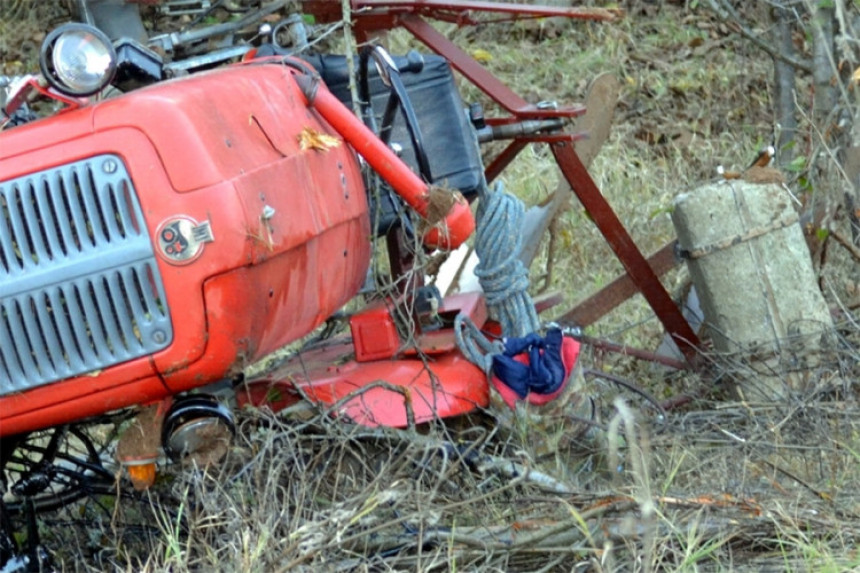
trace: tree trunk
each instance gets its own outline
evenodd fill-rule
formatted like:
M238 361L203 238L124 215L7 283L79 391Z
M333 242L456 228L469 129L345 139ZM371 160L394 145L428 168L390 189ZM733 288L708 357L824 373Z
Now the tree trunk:
M813 44L813 76L814 90L813 120L816 127L824 138L823 143L828 144L829 125L836 101L834 96L836 72L834 59L834 25L835 9L821 2L814 10L812 26Z
M777 133L775 143L778 161L781 166L787 166L793 158L793 148L790 144L796 140L797 129L795 88L796 77L795 68L784 60L779 58L773 58L774 69L775 103L775 117L777 125ZM780 6L775 6L772 12L772 16L775 26L776 41L780 48L780 52L793 60L796 56L795 50L792 38L791 13L786 9Z

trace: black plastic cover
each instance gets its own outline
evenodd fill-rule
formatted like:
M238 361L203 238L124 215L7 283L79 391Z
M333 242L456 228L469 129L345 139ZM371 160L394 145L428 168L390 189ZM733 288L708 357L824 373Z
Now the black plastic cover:
M402 72L401 77L406 87L417 117L429 161L434 183L459 190L468 198L476 194L483 180L483 167L466 109L458 92L449 63L440 55L424 54L424 68L419 72ZM331 92L348 106L352 106L346 57L339 55L301 56L318 71ZM402 159L417 171L414 151L402 117L398 114L394 124L391 141L403 147ZM382 114L389 96L389 88L383 84L371 63L369 79L373 108L379 118ZM399 69L410 68L410 61L405 56L393 58Z

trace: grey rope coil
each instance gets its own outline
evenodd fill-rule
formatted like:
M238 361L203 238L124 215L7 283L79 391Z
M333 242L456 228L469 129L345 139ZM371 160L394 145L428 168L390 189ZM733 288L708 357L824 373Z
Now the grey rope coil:
M522 201L513 195L505 192L501 184L496 184L496 190L482 193L477 215L478 219L475 248L479 262L475 270L485 294L489 315L501 324L503 335L507 337L521 337L536 331L541 327L532 299L527 291L529 284L528 272L519 257L522 246L522 228L525 211Z
M527 291L529 285L528 272L519 257L522 246L522 226L525 210L523 202L513 195L505 192L501 184L497 184L493 191L485 189L481 192L477 216L475 251L480 261L475 271L484 292L489 316L500 323L504 337L521 337L540 330L540 322L532 300ZM455 321L455 334L458 346L466 357L489 374L492 364L492 355L504 351L504 345L499 341L489 341L466 316L458 315Z

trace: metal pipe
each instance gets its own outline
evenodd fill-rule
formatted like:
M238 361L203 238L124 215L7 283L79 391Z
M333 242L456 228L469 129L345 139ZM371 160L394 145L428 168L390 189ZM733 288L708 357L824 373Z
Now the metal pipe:
M297 72L294 77L309 105L313 107L398 194L406 203L426 219L430 211L431 193L430 186L416 175L406 164L339 100L331 93L318 76ZM456 248L470 236L475 228L475 222L468 203L459 192L455 191L453 204L442 221L432 227L423 238L426 245L445 249Z
M237 31L260 20L264 17L281 9L287 4L286 0L277 0L233 22L218 24L184 32L166 34L150 38L149 45L156 45L167 51L172 51L181 46L205 40L212 37Z

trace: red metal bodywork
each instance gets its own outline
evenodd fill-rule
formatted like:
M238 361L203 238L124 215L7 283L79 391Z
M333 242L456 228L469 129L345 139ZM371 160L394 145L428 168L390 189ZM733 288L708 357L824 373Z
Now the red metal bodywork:
M177 266L158 259L174 327L174 342L163 351L86 376L77 377L0 398L0 436L64 423L109 410L146 402L196 387L240 371L250 362L306 334L349 300L363 283L370 259L369 222L365 192L356 158L346 143L325 151L300 148L298 134L304 127L330 134L330 127L306 104L289 68L272 65L248 65L219 70L165 83L4 132L0 160L0 179L8 179L102 153L115 153L124 159L138 194L151 235L163 220L179 215L210 222L215 239L192 264Z
M374 305L350 319L352 338L332 340L297 355L280 367L245 383L236 394L240 405L250 404L279 410L305 398L330 409L331 413L364 425L402 427L464 413L489 404L489 384L486 374L462 355L457 348L451 324L458 313L462 313L480 328L487 322L487 313L482 294L469 293L446 298L437 313L443 327L421 333L410 345L398 337L389 305Z
M304 352L300 361L274 371L264 378L244 385L237 393L239 404L264 405L278 411L304 398L330 408L333 415L344 417L362 425L401 427L464 413L489 404L489 388L485 373L457 352L450 352L425 361L413 357L363 363L352 361L340 364L343 357L350 355L352 346L348 340L341 340L332 345Z

